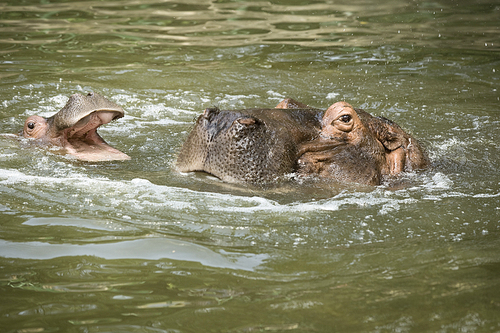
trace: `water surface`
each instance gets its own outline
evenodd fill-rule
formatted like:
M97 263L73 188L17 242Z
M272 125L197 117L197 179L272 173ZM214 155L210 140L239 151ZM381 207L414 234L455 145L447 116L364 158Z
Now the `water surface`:
M124 107L127 116L99 130L109 143L133 157L129 162L83 163L6 136L0 137L0 291L2 296L0 326L4 332L379 332L394 331L479 332L500 331L500 174L500 92L500 7L495 1L252 1L7 1L0 5L0 133L18 133L28 115L49 116L64 106L71 93L97 91ZM199 113L213 104L225 109L272 107L287 96L322 109L340 100L393 120L422 141L433 162L426 172L405 174L397 187L382 186L289 184L271 189L229 185L203 174L179 174L172 168L177 152Z

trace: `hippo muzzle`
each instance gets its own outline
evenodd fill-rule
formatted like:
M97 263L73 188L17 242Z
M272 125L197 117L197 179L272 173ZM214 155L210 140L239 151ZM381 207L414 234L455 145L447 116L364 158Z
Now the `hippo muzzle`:
M222 111L216 108L208 108L197 120L195 126L181 149L177 161L177 169L182 172L203 171L211 174L225 181L234 183L243 182L259 183L272 181L281 175L293 172L296 168L298 148L301 142L310 140L316 136L320 124L317 112L310 110L252 109L237 111Z

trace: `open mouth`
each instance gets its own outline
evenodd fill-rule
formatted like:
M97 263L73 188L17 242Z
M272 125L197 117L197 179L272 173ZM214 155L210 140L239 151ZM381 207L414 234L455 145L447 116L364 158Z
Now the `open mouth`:
M63 137L64 142L63 146L68 152L81 160L90 162L120 160L129 160L129 156L106 143L97 132L98 127L105 124L122 117L124 115L118 111L108 110L97 110L80 119L76 124L64 130Z

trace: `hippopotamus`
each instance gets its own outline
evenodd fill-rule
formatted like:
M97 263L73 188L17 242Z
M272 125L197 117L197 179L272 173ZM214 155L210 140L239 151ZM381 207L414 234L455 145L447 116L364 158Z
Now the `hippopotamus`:
M346 102L337 102L324 111L290 99L285 99L273 109L220 110L216 108L208 108L200 115L179 152L176 164L177 170L181 172L202 171L213 175L224 181L234 183L253 183L258 184L273 183L287 175L291 175L343 182L352 182L370 185L380 185L385 176L397 175L405 171L410 171L427 168L429 161L427 155L417 140L403 130L395 123L383 117L375 117L360 109L356 109Z
M383 176L390 175L397 175L402 172L416 170L425 168L429 162L427 156L417 140L405 132L395 123L384 117L375 117L361 109L355 109L349 104L345 102L337 102L329 107L325 112L322 118L322 127L317 138L301 145L298 160L298 172L303 175L318 175L325 178L374 185L380 184Z
M98 127L124 116L124 110L118 105L114 103L97 93L91 92L86 95L74 94L70 97L65 106L58 112L50 117L46 118L37 115L28 117L25 122L22 134L23 137L33 139L39 144L46 146L51 146L60 147L66 153L74 156L79 160L91 162L119 160L127 160L131 158L124 153L112 147L105 142L97 132Z

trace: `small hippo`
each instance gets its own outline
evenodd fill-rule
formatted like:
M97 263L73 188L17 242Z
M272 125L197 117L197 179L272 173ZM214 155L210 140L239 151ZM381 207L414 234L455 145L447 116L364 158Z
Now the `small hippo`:
M301 176L311 176L345 182L355 182L363 184L376 185L380 184L384 175L394 175L401 172L425 168L428 164L427 156L416 140L391 121L381 117L374 117L362 110L353 108L346 102L335 103L325 112L290 99L285 99L274 109L251 109L235 111L222 111L216 108L207 109L199 118L180 151L176 165L179 172L203 171L211 174L224 181L236 183L270 183L287 174L295 173Z
M31 116L26 119L22 133L22 137L35 139L38 144L54 146L63 148L65 152L76 157L80 160L89 162L119 160L128 160L130 157L107 144L100 136L97 132L98 127L124 116L124 111L121 107L105 98L97 93L90 92L87 95L75 94L71 96L66 104L60 111L48 118L37 116Z

